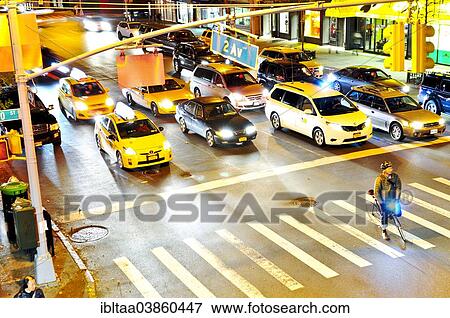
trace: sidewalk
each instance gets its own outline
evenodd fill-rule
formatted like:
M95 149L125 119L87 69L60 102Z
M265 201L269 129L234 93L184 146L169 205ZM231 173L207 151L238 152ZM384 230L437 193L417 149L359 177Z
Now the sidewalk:
M92 286L86 282L84 272L80 270L67 250L57 236L53 232L55 244L55 256L53 260L57 277L57 281L46 286L40 286L43 290L46 298L76 298L93 297ZM6 227L4 221L3 213L0 214L0 297L10 298L14 296L18 291L20 287L20 282L26 275L34 275L34 262L30 261L30 257L23 252L17 251L14 247L9 244L6 234ZM13 173L7 163L0 163L0 183L6 182Z

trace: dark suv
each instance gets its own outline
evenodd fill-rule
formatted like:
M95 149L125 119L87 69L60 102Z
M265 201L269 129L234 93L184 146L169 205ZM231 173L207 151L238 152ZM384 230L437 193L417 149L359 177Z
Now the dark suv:
M441 114L441 112L445 112L450 113L450 73L428 73L425 74L419 87L418 101L423 107L425 109L437 114Z
M230 64L229 60L227 60L223 57L212 52L210 50L208 45L204 43L199 41L200 42L181 43L176 46L173 53L173 64L175 72L179 73L183 69L187 69L193 71L197 65L201 64L218 63L225 63Z
M257 77L259 81L266 89L271 90L274 86L276 84L284 82L289 82L300 81L307 82L313 84L320 85L324 83L323 81L313 76L309 69L305 65L295 62L294 64L291 60L279 59L272 60L264 60L259 66Z
M151 38L149 42L157 43L162 45L164 51L172 53L172 52L179 43L186 42L201 42L190 30L185 29L181 30L167 33ZM153 31L157 31L156 27Z

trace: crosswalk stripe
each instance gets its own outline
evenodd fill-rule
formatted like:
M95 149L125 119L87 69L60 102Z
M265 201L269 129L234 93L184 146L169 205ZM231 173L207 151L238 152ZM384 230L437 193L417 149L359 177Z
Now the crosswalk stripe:
M444 199L448 201L450 201L450 195L434 189L427 186L423 185L419 183L410 183L409 185L416 188L420 190L439 197Z
M240 290L246 295L251 298L264 298L263 294L253 285L231 268L226 265L223 261L210 251L198 241L193 238L189 238L184 240L185 243L217 271L228 280L236 287Z
M257 251L250 247L245 245L244 242L225 229L216 231L216 233L250 259L282 284L292 291L296 290L304 286L301 284L280 268L262 255Z
M273 231L267 227L262 224L258 223L248 223L248 225L274 243L282 248L296 258L326 278L334 277L339 275L339 274L324 264L319 261L296 246Z
M439 214L445 217L450 218L450 211L448 211L440 207L436 206L432 204L417 198L413 198L413 203L427 209Z
M432 179L438 182L442 183L448 186L450 186L450 180L440 177L439 177Z
M317 216L326 220L331 224L369 245L383 253L393 258L403 257L405 255L399 252L392 248L378 241L372 237L357 229L349 225L344 223L340 220L334 217L328 213L324 211L320 211L320 213L317 213L318 209L311 209L309 211Z
M203 298L215 298L215 295L212 293L179 262L163 247L153 248L152 252L158 259L162 263L187 287L198 297Z
M403 210L402 211L402 216L433 231L442 235L448 238L450 238L450 230L448 230L436 224L422 218L407 211Z
M280 218L282 221L286 223L315 240L321 244L337 253L354 264L360 267L364 267L372 265L371 263L361 257L350 251L341 245L318 232L306 225L301 223L297 220L291 216L287 215L281 215Z
M434 245L429 242L418 237L413 234L403 230L404 233L407 240L412 243L424 249L429 249L435 247L435 245ZM357 212L357 208L353 205L345 201L339 200L335 201L333 201L333 203L350 212L355 214L355 216ZM390 224L388 224L388 226L387 230L395 235L399 236L401 234L399 234L397 229L394 225ZM368 220L374 224L379 225L379 223L372 219L368 217L365 219ZM369 212L361 211L366 214Z
M137 289L141 293L144 298L162 298L159 294L154 288L141 273L126 257L121 257L113 260L116 264L128 278L131 282Z

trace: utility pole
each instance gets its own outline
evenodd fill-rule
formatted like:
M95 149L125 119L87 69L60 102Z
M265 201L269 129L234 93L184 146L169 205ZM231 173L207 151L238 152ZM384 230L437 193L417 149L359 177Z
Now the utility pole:
M35 258L35 271L36 279L38 284L44 284L56 281L56 276L52 259L47 249L47 243L45 233L46 222L44 220L37 161L35 149L33 132L28 95L27 81L28 79L23 66L23 55L20 36L16 2L12 2L8 4L8 18L14 65L15 74L17 83L23 133L27 168L32 204L36 211L36 216L39 239L39 244Z

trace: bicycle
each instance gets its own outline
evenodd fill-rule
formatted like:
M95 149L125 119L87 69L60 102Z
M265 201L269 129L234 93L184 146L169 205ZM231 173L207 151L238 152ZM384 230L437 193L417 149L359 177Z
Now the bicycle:
M381 211L381 206L374 194L374 189L369 189L371 190L368 190L367 194L372 197L373 201L371 202L372 204L372 208L369 212L372 217L376 219L377 224L381 224L381 220L382 216ZM398 231L402 241L401 249L403 250L406 249L406 244L407 242L402 226L398 217L395 213L391 213L389 216L388 221L392 220Z

